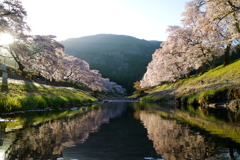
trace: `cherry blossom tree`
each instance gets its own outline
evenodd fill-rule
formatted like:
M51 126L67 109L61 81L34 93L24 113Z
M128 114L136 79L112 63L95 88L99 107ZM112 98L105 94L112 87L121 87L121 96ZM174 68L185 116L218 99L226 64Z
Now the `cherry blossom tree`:
M228 58L234 44L239 44L240 30L240 1L236 0L192 0L186 4L186 10L183 14L183 20L182 18L183 27L177 26L171 26L166 30L169 34L167 40L161 44L162 48L157 50L153 55L153 60L148 64L147 71L141 81L141 87L154 86L166 81L167 82L172 82L183 77L191 71L196 69L203 68L206 63L212 68L215 60L218 57L224 55L224 63L226 66L229 62Z
M29 35L30 28L25 21L27 14L20 1L16 0L5 0L0 3L0 33L7 33L11 34L14 38L14 42L12 44L4 46L0 46L1 47L9 51L12 56L18 64L20 70L26 69L35 71L45 78L49 80L54 80L58 81L66 78L72 82L79 82L84 84L91 88L91 89L106 92L114 92L123 94L123 90L122 87L113 82L110 82L109 79L103 78L99 71L95 70L90 70L89 64L82 60L64 53L64 46L55 40L55 36L51 35L42 36L40 35Z
M25 20L27 15L27 13L23 7L20 1L16 0L5 0L1 2L0 3L0 33L7 33L14 37L14 39L20 39L24 40L26 38L25 34L31 30Z
M206 3L207 7L208 8L207 13L210 18L210 22L212 22L207 25L212 26L220 26L222 29L220 33L222 39L217 43L223 46L224 50L224 65L230 64L229 63L229 56L231 51L233 47L233 45L239 44L238 39L239 41L240 35L240 2L237 0L223 0L221 1L213 0Z
M23 7L20 1L16 0L5 0L1 2L0 3L0 34L8 34L12 36L15 42L15 45L14 49L18 48L20 52L20 48L24 49L25 48L23 44L27 41L29 36L27 34L30 30L30 28L26 22L25 20L27 15L27 13ZM24 65L21 65L20 60L21 56L17 54L14 54L13 50L12 49L11 50L9 45L1 45L0 48L4 50L8 50L19 65L19 67L22 71ZM18 42L17 44L16 42L17 40Z
M47 36L43 36L37 35L32 37L31 43L27 45L27 50L24 50L21 55L22 57L25 56L20 62L28 69L36 71L42 76L46 79L60 81L58 80L66 79L71 82L84 84L93 90L96 90L106 92L114 92L118 93L123 94L123 90L122 87L113 82L109 82L109 80L102 77L98 70L90 70L89 64L85 61L75 57L68 55L64 53L64 46L58 42L53 39L56 37L51 35Z
M231 42L231 41L240 37L240 20L239 22L240 14L240 1L238 0L220 0L222 1L216 0L206 0L205 4L207 8L207 13L210 18L211 23L216 24L217 24L221 25L225 23L228 25L227 28L231 35L231 39L228 39L226 40ZM225 22L221 24L220 24L221 22Z
M147 72L145 74L141 82L141 87L154 86L159 84L163 82L173 82L177 80L186 76L190 71L195 70L201 67L205 63L209 61L213 60L211 51L209 51L210 49L203 45L203 41L194 34L192 28L188 27L184 28L179 26L170 26L167 30L169 33L167 40L161 44L162 48L157 50L153 55L153 60L149 64L147 68Z
M40 65L41 62L45 62L45 70L49 69L48 67L51 65L57 64L57 57L59 57L59 53L63 51L65 47L53 39L56 37L51 35L47 36L42 36L38 35L32 36L28 35L25 41L17 40L13 43L8 46L7 48L12 56L18 64L19 65L19 69L22 70L27 66L28 68L33 67L37 65ZM54 57L56 58L54 60L53 56Z
M224 63L226 66L229 62L229 57L233 45L236 44L240 36L240 23L239 19L240 15L240 2L236 0L192 0L186 4L186 10L183 14L184 18L183 19L183 24L186 26L194 26L194 32L201 32L201 34L208 38L209 41L206 43L205 41L205 45L211 46L217 48L222 49L224 56Z
M64 77L64 79L66 79L69 81L82 83L94 90L97 90L107 92L114 92L118 93L123 94L123 90L122 87L113 82L110 82L109 79L105 78L102 77L98 70L90 70L89 64L83 60L80 59L73 56L70 56L65 54L63 58L63 66L61 72Z

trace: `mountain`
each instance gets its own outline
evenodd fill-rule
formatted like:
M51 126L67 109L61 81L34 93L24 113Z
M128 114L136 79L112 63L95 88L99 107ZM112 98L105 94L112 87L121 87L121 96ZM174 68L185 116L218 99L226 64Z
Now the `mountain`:
M90 64L90 68L93 69L99 70L103 77L108 78L116 83L121 85L126 88L128 93L134 91L133 87L133 83L140 80L143 76L146 71L147 64L152 60L152 55L156 49L160 48L161 41L149 41L129 36L122 35L102 34L97 35L89 36L77 38L71 38L60 42L65 46L65 52L70 55L72 55L86 61Z

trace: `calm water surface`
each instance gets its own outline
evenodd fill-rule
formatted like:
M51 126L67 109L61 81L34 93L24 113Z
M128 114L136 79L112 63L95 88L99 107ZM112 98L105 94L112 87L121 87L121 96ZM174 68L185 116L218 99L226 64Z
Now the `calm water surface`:
M221 159L240 159L240 127L237 118L231 118L226 121L218 120L217 117L221 117L219 112L215 117L209 113L205 115L208 119L203 120L199 118L197 112L193 115L174 108L165 108L155 104L125 103L106 103L87 108L87 111L82 112L74 111L60 111L29 113L14 115L2 115L2 118L14 118L18 121L4 122L0 122L0 160L99 160L142 160L146 159L159 160L204 159L208 160Z

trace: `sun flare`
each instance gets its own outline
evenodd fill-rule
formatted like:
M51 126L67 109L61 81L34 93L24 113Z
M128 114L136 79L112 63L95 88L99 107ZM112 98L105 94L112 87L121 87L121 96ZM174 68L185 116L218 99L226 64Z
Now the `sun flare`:
M9 44L13 42L13 37L9 34L8 34L4 33L6 34L1 34L0 37L0 45L2 45Z

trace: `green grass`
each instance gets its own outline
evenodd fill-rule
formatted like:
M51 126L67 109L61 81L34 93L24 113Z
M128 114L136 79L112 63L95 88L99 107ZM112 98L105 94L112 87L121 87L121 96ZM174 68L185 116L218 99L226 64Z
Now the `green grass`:
M199 81L202 80L206 83L226 83L226 79L227 80L231 83L232 82L236 83L240 83L239 79L240 77L240 60L237 61L224 67L223 65L217 67L211 70L210 70L202 75L194 77L189 79L189 81L184 81L187 82L186 85L194 85L199 84Z
M208 90L200 92L201 93L196 93L189 95L188 100L187 99L188 104L192 104L195 102L193 101L197 101L200 104L204 104L208 102L209 98L210 97L215 95L215 94L224 90L224 88L217 88L209 90Z
M146 95L148 96L144 96L143 98L140 98L140 101L146 101L144 102L153 101L156 99L157 99L157 98L150 95Z
M8 91L2 91L0 94L1 99L0 100L0 106L1 112L8 112L25 110L34 109L43 109L49 107L59 107L80 104L99 101L97 99L93 97L88 93L84 91L80 90L71 90L55 88L48 87L40 85L34 85L34 83L31 84L26 84L22 85L18 84L8 84Z
M223 65L217 67L201 75L196 75L189 77L191 78L179 80L178 82L174 83L173 82L173 86L184 87L189 86L200 85L199 81L203 80L206 85L208 84L225 83L227 79L231 84L231 82L240 84L240 60L237 61L224 67ZM160 87L163 89L164 85Z
M173 83L166 84L159 86L157 86L147 91L147 92L151 93L150 94L140 99L143 101L155 101L159 99L169 99L169 97L171 97L175 96L175 98L180 97L180 98L187 97L188 99L188 103L193 103L197 99L198 103L203 104L208 100L208 98L217 93L229 88L236 88L240 90L239 85L240 87L240 60L238 60L226 66L221 65L203 74L198 75L194 75L189 78L178 80L177 82ZM201 84L200 81L204 81L204 84ZM234 92L237 92L234 94L238 94L238 90ZM238 97L238 95L237 96L234 97Z

